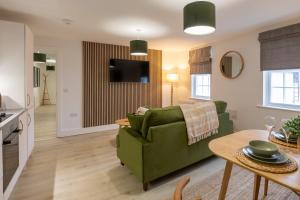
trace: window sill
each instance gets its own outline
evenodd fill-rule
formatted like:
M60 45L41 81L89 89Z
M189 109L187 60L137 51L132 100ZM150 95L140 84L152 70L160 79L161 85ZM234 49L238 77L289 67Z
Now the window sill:
M205 98L195 97L189 97L189 99L196 100L206 101L210 101L213 99L209 98Z
M285 111L300 112L300 109L287 108L281 107L272 106L264 105L258 105L256 106L257 108L268 109L281 110Z

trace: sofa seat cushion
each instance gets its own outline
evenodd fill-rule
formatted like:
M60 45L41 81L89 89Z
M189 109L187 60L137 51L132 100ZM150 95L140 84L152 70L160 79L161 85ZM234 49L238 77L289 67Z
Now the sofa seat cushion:
M147 136L147 132L148 134L149 127L161 125L171 123L180 121L184 121L184 117L182 112L179 106L168 106L170 107L160 108L155 108L148 110L145 114L145 116L142 127L142 135L145 139Z

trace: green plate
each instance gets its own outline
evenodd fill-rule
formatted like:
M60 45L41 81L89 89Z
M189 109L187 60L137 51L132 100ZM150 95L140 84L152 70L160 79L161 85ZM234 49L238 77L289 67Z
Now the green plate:
M288 160L289 159L287 155L284 152L280 151L279 151L281 155L278 159L274 160L270 160L260 159L255 157L249 153L246 149L246 148L241 149L243 150L244 155L245 155L249 158L257 162L268 164L272 164L276 165L285 164Z
M269 160L273 161L276 160L281 156L283 156L278 152L270 156L266 156L266 157L264 156L255 154L252 150L250 146L246 146L245 149L250 155L258 159L265 160Z

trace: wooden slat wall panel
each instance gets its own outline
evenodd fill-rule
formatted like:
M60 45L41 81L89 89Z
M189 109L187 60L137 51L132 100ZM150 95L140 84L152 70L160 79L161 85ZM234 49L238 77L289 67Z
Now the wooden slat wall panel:
M162 52L159 50L153 50L149 49L148 56L129 56L129 47L125 46L89 42L83 41L83 86L84 90L83 105L84 112L83 117L83 123L84 127L90 127L114 123L116 119L124 118L127 113L134 112L139 106L148 105L155 107L161 107L162 95ZM150 84L132 83L109 83L108 65L111 58L137 60L145 60L150 61Z

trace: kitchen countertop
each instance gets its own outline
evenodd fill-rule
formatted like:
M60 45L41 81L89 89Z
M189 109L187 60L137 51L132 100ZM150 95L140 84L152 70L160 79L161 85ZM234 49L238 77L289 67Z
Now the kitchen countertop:
M0 122L0 130L1 130L3 126L4 126L12 120L21 115L25 112L25 109L23 108L19 109L9 109L1 111L2 112L3 112L7 114L14 114L2 122Z

